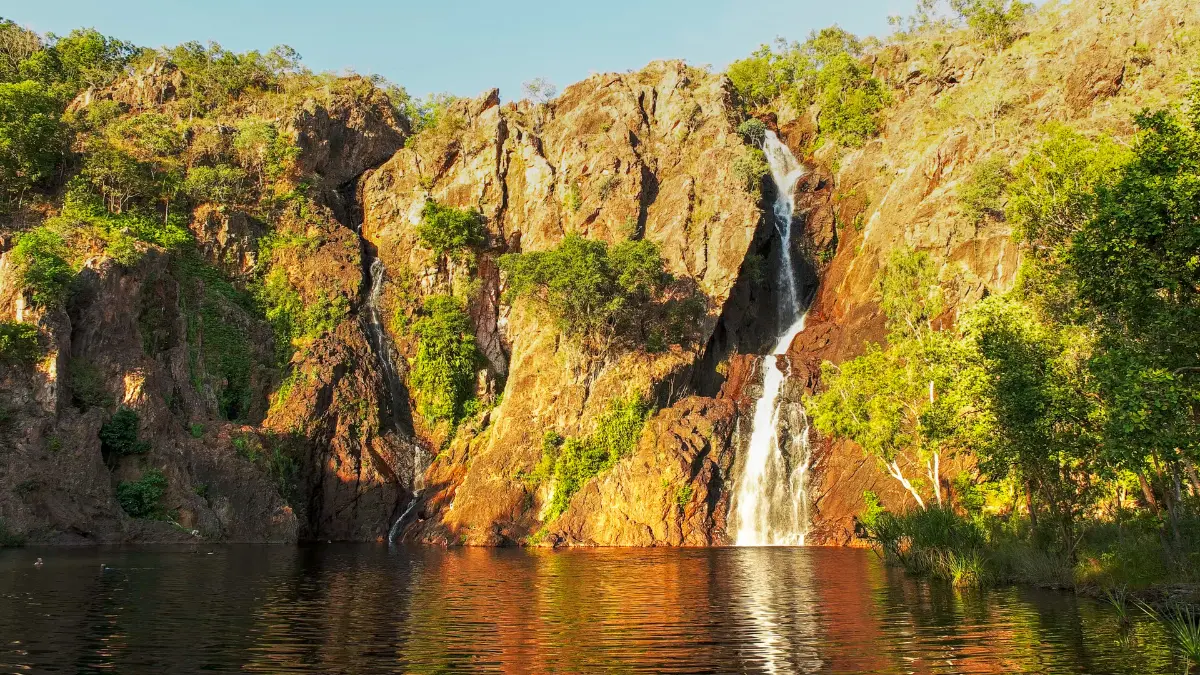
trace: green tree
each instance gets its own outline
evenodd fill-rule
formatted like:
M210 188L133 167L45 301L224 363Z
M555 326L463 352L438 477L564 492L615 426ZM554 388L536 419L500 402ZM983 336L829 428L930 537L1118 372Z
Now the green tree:
M1020 0L949 0L953 10L966 21L969 27L974 30L979 37L994 49L999 50L1009 46L1016 38L1019 24L1035 6Z
M456 208L442 205L433 200L428 200L422 210L422 219L417 228L417 235L422 245L432 250L439 258L448 255L455 259L460 259L466 250L480 246L486 241L486 231L482 215L476 211Z
M35 325L13 321L0 321L0 363L11 365L30 365L36 362L42 351L39 329Z
M14 84L0 83L0 200L0 208L15 202L19 203L30 188L52 175L64 149L63 128L59 120L59 105L52 95L39 83L28 81Z
M869 345L865 354L837 366L827 363L821 368L825 389L806 403L816 428L822 433L855 441L868 455L877 458L889 474L909 492L920 507L926 507L920 488L905 473L905 465L923 467L928 476L929 486L939 505L943 503L941 484L941 457L969 445L969 441L981 433L978 417L968 414L980 383L980 372L971 369L969 355L951 332L937 329L937 320L944 306L935 264L927 253L899 250L890 257L879 282L880 304L888 319L888 346Z
M141 478L136 481L123 481L118 484L116 495L118 502L126 513L134 518L147 519L161 518L165 515L162 508L161 502L166 492L168 485L167 479L159 469L151 469L143 474Z
M134 454L145 454L151 449L150 443L139 438L140 417L136 411L128 408L122 407L100 428L99 435L102 451L107 457L113 457Z
M59 307L65 300L75 275L74 271L66 259L66 246L61 236L48 228L43 227L21 234L13 251L17 275L20 285L27 290L34 305L49 308Z
M583 341L587 347L603 354L618 338L645 339L647 323L662 303L662 293L671 279L665 272L658 245L642 240L628 240L610 248L605 243L570 234L553 250L502 256L500 264L507 274L506 298L511 302L519 298L528 298L550 314L563 334Z
M958 189L958 198L965 216L976 224L980 224L988 217L1000 217L1004 215L1005 199L1009 177L1008 162L1004 157L994 156L979 162L973 167L971 175Z
M419 338L417 353L413 360L410 378L421 414L433 424L443 420L454 423L466 416L475 394L475 375L480 358L471 322L461 302L452 296L438 295L427 299L423 305L422 315L414 325L414 332Z

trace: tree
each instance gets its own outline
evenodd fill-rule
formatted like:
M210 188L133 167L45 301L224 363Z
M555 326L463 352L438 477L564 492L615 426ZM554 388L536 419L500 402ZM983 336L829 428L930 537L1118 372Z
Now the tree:
M500 264L507 274L506 300L528 299L550 314L563 335L583 341L585 347L602 354L618 339L645 339L648 319L665 299L660 296L671 279L665 272L658 246L645 240L626 241L611 247L602 242L570 234L554 250L502 256Z
M869 345L865 354L838 366L826 363L821 370L826 389L805 404L819 432L852 440L879 460L890 475L904 486L921 508L926 506L920 490L904 472L904 463L924 465L935 500L942 505L940 464L942 455L965 446L979 433L978 418L968 414L981 380L962 345L950 332L937 329L936 321L944 306L934 264L927 253L899 250L891 255L879 281L880 305L888 318L888 346Z
M951 8L967 22L968 26L975 31L977 35L994 49L999 50L1009 46L1016 38L1017 26L1035 6L1020 0L950 0Z
M52 89L57 97L65 101L73 97L80 89L101 87L110 83L123 73L126 67L142 51L131 43L105 36L93 29L78 29L63 37L48 35L47 47L33 54L21 63L19 70L22 78L36 81Z
M1090 345L1087 331L1067 326L1057 326L1040 318L1032 307L1019 300L1020 288L1012 294L985 299L963 315L960 328L979 367L986 373L977 403L979 413L987 418L990 432L976 437L974 447L982 469L994 479L1013 477L1026 488L1030 520L1038 526L1038 512L1034 496L1049 510L1064 556L1071 559L1076 543L1075 524L1098 495L1090 475L1103 469L1099 463L1098 407L1089 394L1092 388L1089 366Z
M475 398L475 374L480 358L471 322L461 302L452 296L438 295L427 299L422 308L422 315L414 325L414 332L419 338L417 353L413 360L410 380L414 388L420 412L432 424L446 419L453 424L467 415L470 401Z
M28 291L34 305L49 308L59 307L64 302L75 275L74 271L66 259L66 246L61 236L45 226L20 235L13 252L17 276L22 287Z
M31 324L5 320L0 322L0 363L11 365L30 365L36 362L42 351L40 332L37 326Z
M59 107L54 97L39 83L27 81L15 84L0 83L0 193L5 205L14 201L19 204L27 190L53 173L63 150L63 129L59 119Z
M536 104L544 104L554 99L557 94L557 88L551 81L544 77L539 77L523 83L523 91L526 97L533 101Z
M433 200L428 200L422 210L422 219L417 228L418 239L423 246L432 250L439 259L448 256L459 261L467 250L482 245L486 240L486 230L483 217L478 211L462 209L442 205Z

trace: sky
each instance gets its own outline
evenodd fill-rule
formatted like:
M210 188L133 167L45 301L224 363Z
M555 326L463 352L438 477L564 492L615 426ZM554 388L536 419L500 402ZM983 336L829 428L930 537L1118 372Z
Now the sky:
M276 44L288 44L301 54L307 67L317 71L346 71L382 75L418 96L439 91L469 97L498 86L504 99L521 99L523 82L545 76L560 88L595 73L637 69L655 59L676 58L720 69L774 38L803 39L810 31L836 23L859 35L885 35L888 14L908 14L916 0L701 0L498 1L472 0L150 0L0 0L0 15L39 32L66 33L76 27L90 27L140 45L155 47L189 41L215 41L231 51L265 50Z

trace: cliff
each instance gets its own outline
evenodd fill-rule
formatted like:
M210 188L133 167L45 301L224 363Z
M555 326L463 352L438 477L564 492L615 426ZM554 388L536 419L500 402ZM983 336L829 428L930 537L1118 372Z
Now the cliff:
M728 511L762 381L761 363L777 331L771 266L788 245L810 305L807 324L783 358L790 376L782 395L791 407L818 387L821 362L842 362L885 337L875 284L884 259L901 246L929 251L954 289L947 316L1013 284L1022 257L1002 216L967 217L959 191L981 160L1018 161L1051 121L1128 140L1133 112L1178 101L1194 56L1200 13L1186 0L1079 1L1042 7L1010 47L993 51L964 30L903 37L870 51L864 63L892 92L879 134L859 147L842 147L819 135L820 107L798 110L782 99L756 112L809 169L796 188L796 236L783 242L768 216L773 186L744 168L751 145L738 131L748 112L726 76L669 60L633 73L593 75L547 103L501 103L498 91L450 102L420 125L370 80L290 74L197 111L198 74L164 57L140 65L108 86L83 90L67 109L79 121L70 154L38 208L23 207L0 231L0 320L38 326L41 354L33 363L4 363L0 379L0 529L39 543L402 539L451 545L546 545L701 546L729 544ZM703 308L675 345L590 352L563 335L547 312L507 297L502 255L551 251L572 234L612 244L636 239L656 244L674 297L695 298ZM134 146L119 126L161 119L180 132L177 148L140 162L184 177L232 166L242 174L239 199L193 190L143 200L155 217L187 229L183 245L145 236L128 223L73 215L70 176L85 176L101 140ZM471 409L452 422L426 418L411 379L427 300L446 294L462 300L477 350ZM810 480L812 544L849 544L864 490L876 491L888 507L904 505L904 491L853 445L816 439ZM536 478L548 438L581 439L595 433L612 406L635 397L648 403L647 421L635 443L552 513L555 482ZM19 275L16 242L39 226L66 234L73 273L68 301L40 307ZM433 251L420 232L430 202L478 214L483 240L463 256ZM157 468L167 485L155 518L132 517L117 492ZM124 409L135 411L138 452L112 452L101 431ZM943 470L947 485L972 459L959 456ZM267 129L264 149L246 152L251 130ZM135 256L113 244L132 235Z

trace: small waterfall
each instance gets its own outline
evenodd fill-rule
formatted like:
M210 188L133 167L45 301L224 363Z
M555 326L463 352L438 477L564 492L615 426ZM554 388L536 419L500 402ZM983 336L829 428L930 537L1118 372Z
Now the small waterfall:
M777 190L774 212L775 227L782 243L778 283L779 290L778 311L780 325L786 327L771 354L763 359L763 391L755 407L752 432L742 473L736 485L733 502L736 527L735 544L741 546L804 545L808 524L807 470L810 459L808 419L801 408L781 404L780 395L788 375L780 365L794 338L804 330L806 316L802 312L791 254L791 229L795 206L793 193L796 184L806 171L773 132L767 131L763 146Z
M387 387L389 419L394 442L406 443L411 446L411 463L406 469L408 484L413 496L406 508L389 529L388 544L392 543L397 535L402 524L415 507L423 490L425 463L425 454L419 443L407 440L400 413L400 408L407 395L398 371L394 349L384 326L381 300L386 269L381 260L373 256L364 241L364 257L370 260L368 269L370 281L362 316L362 322L369 344L377 359Z

